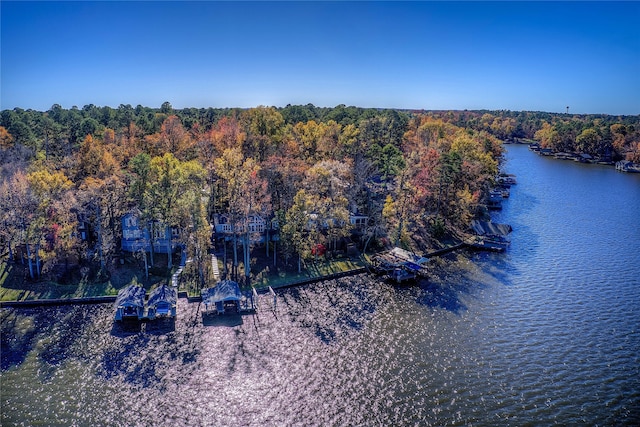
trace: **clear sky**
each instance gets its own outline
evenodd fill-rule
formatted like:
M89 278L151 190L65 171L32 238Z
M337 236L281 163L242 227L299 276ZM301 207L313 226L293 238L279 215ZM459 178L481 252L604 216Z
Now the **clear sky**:
M116 106L124 104L158 107L167 100L175 107L252 107L260 105L313 104L317 106L353 105L361 107L428 109L498 109L564 112L567 105L576 113L640 114L640 2L354 2L14 2L1 0L1 109L28 108L44 111L56 103L68 108L90 104Z

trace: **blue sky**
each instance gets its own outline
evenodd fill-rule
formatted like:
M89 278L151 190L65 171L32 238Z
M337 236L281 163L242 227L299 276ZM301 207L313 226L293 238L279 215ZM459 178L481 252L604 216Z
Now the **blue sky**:
M276 2L13 2L1 1L1 108L49 109L55 103L67 108L89 104L115 106L126 104L158 107L167 100L175 107L245 107L312 103L318 106L353 105L363 107L427 109L498 109L564 112L567 105L572 113L640 114L640 2L624 2Z

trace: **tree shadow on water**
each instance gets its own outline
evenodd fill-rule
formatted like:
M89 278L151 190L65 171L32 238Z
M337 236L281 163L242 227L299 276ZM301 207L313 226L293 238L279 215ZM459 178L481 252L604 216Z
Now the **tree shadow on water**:
M438 308L446 310L459 315L467 310L467 306L462 302L460 297L464 290L457 286L443 285L429 283L420 286L420 295L416 298L416 302L421 305L424 305L433 308Z
M106 379L121 376L125 382L145 388L160 384L162 375L158 373L163 369L159 363L163 354L154 350L155 345L150 344L149 336L141 334L132 339L120 342L114 347L105 349L102 355L97 374Z
M44 324L45 316L41 309L30 309L26 310L9 308L2 311L0 319L0 367L3 371L15 366L21 365L24 361L37 342L39 334L42 332L39 326ZM33 320L30 325L24 325L26 317L31 317Z
M54 368L73 355L69 353L77 340L81 339L85 326L93 321L93 315L86 306L62 306L60 307L41 307L21 309L9 309L2 312L0 331L0 365L2 370L21 365L32 350L37 349L37 358L48 368L42 370L45 377L55 372Z

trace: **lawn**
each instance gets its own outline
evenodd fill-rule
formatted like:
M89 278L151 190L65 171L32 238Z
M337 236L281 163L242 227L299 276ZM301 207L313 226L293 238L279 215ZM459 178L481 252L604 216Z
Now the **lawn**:
M132 283L136 283L150 289L160 283L166 283L170 277L170 273L162 266L166 266L166 257L156 259L156 267L150 270L152 274L147 279L139 265L128 260L123 264L113 268L108 278L91 278L78 274L77 280L72 280L69 284L58 283L47 280L31 280L28 276L28 268L19 263L9 262L4 256L0 261L0 301L12 301L46 299L57 299L117 295L118 290Z
M297 269L297 260L288 265L284 265L283 261L279 259L274 268L272 257L267 257L263 250L254 250L252 254L251 265L251 273L250 284L257 289L271 287L276 288L316 278L349 271L361 268L365 265L358 257L348 257L344 255L339 255L329 259L322 257L318 257L317 260L311 260L303 261L300 273ZM218 258L221 273L224 269L224 261L220 258ZM239 274L242 278L244 274L243 265L239 265ZM231 268L230 264L230 260L227 260L229 269Z
M77 279L65 284L44 280L29 280L27 268L19 263L8 262L6 258L0 259L0 301L8 301L75 298L116 295L119 289L133 283L140 284L149 290L159 284L170 282L171 273L177 269L177 262L171 272L166 269L166 255L156 254L155 267L150 269L150 277L146 278L140 264L134 259L127 258L124 263L111 269L109 277L102 280L78 275ZM337 255L330 259L323 257L303 262L301 272L297 272L297 260L286 267L280 258L274 268L272 256L266 256L263 249L257 249L252 252L251 267L251 276L247 285L244 280L244 268L241 263L238 270L239 282L246 288L254 287L259 290L269 287L276 288L362 268L365 264L357 257L348 257L344 255ZM187 291L193 296L199 295L199 287L182 280L179 289ZM221 278L225 278L223 257L219 256L218 262ZM230 272L232 258L228 256L227 263ZM215 285L215 279L209 285Z

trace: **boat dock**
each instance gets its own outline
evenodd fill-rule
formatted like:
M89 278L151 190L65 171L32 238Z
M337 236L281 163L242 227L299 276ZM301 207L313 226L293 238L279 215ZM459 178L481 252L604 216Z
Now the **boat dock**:
M416 279L417 277L426 275L426 265L428 262L428 258L400 248L396 247L388 251L374 255L372 258L371 267L372 271L397 283L401 283L410 280Z

